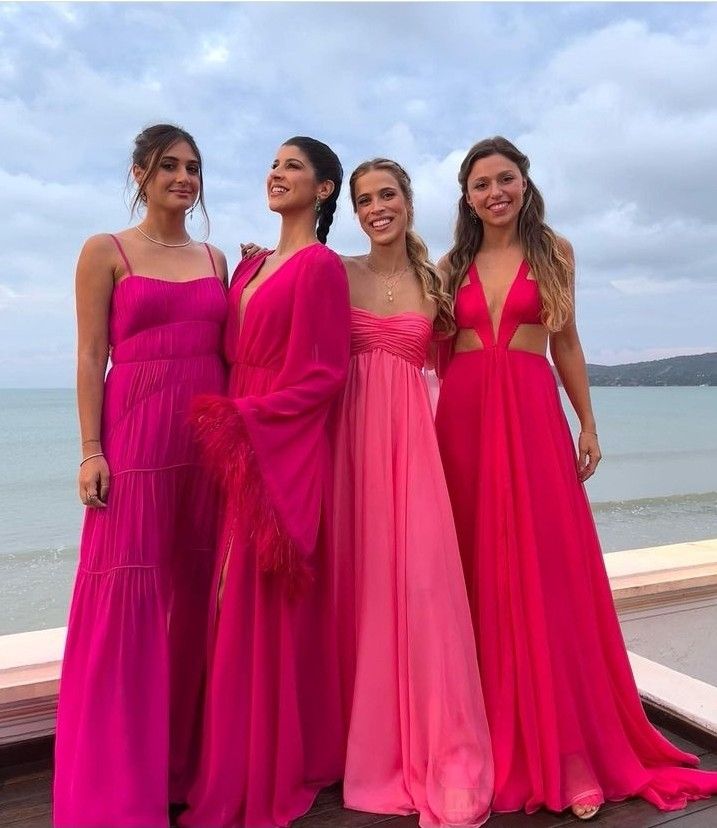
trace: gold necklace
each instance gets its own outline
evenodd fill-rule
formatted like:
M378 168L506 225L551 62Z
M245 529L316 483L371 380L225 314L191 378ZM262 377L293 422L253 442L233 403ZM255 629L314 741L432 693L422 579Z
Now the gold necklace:
M150 236L142 230L139 226L135 226L134 230L135 229L144 237L151 242L165 247L172 248L185 247L192 243L192 238L188 236L187 240L181 243L167 243L156 239Z
M412 268L410 264L403 269L390 273L386 273L377 269L371 262L367 256L366 263L368 268L378 276L383 282L386 293L386 297L389 303L394 303L394 291L402 277L406 273Z

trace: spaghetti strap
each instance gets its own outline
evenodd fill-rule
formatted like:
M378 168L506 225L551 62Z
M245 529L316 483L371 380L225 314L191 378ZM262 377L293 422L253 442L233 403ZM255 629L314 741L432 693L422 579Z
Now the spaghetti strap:
M524 279L530 271L531 267L529 262L524 258L521 263L517 275L516 280Z
M117 247L124 262L126 267L127 271L125 275L132 275L132 269L130 263L122 246L118 238L114 234L109 234L112 239Z
M214 276L218 276L213 256L212 255L211 250L208 244L204 241L204 245L207 251L211 264Z

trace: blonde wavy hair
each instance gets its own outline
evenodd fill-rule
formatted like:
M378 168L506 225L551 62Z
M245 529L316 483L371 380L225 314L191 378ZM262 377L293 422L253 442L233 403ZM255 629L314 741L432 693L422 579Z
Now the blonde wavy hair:
M349 181L350 195L354 212L357 212L356 187L358 179L365 174L374 170L383 170L391 174L396 181L406 201L408 214L408 223L406 235L406 248L409 261L420 283L424 297L433 300L437 307L437 314L434 323L434 329L437 333L448 336L456 331L452 299L443 287L442 281L434 264L429 258L428 250L424 241L413 229L414 212L413 193L410 177L403 167L396 162L385 158L375 158L359 165L352 173Z
M544 221L545 209L544 200L529 175L530 163L528 157L504 137L498 136L477 142L468 152L461 165L458 178L461 189L453 246L447 255L449 266L448 290L454 299L467 270L480 249L483 239L483 226L481 220L474 215L467 201L467 179L476 160L499 154L515 163L527 184L518 222L518 233L523 252L537 281L542 303L541 320L550 332L557 332L573 319L573 295L574 265L567 245Z

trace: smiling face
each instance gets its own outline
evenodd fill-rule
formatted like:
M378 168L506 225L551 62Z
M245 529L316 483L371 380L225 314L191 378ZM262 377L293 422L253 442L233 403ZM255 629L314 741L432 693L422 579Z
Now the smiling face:
M315 171L307 155L298 147L291 145L282 145L278 151L267 178L267 190L269 209L281 214L292 210L314 208L318 196L322 201L328 198L334 188L333 181L317 182Z
M399 238L404 238L410 223L409 204L395 176L385 169L372 169L359 177L355 182L354 197L354 205L361 228L369 237L374 244L391 244Z
M195 153L186 141L180 140L173 144L164 151L158 161L156 169L148 180L144 180L146 171L138 165L134 165L133 172L135 179L145 195L148 206L159 207L169 210L188 210L194 205L200 191L201 175L200 163Z
M497 153L475 160L467 178L465 198L480 220L485 224L498 227L508 225L518 220L527 183L516 164L506 157Z

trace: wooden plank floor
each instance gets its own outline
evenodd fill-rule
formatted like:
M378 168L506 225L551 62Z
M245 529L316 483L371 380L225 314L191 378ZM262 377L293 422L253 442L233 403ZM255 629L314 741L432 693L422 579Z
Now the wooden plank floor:
M692 803L683 811L662 813L642 800L633 800L605 805L597 818L588 823L583 823L568 815L556 815L542 811L530 816L523 814L495 815L487 823L488 828L556 828L560 826L590 825L599 828L655 828L662 825L671 828L717 828L717 797ZM51 770L46 759L12 767L0 768L0 828L50 828L50 800ZM399 817L344 810L341 806L340 786L335 786L321 792L311 812L293 824L292 828L369 828L374 825L383 828L418 828L416 817ZM702 769L717 770L717 754L661 728L670 740L682 748L700 756Z

